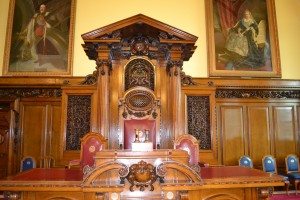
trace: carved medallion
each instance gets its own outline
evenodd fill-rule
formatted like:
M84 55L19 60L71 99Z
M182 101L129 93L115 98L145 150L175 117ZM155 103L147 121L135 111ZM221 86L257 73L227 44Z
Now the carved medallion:
M137 55L146 55L148 52L148 40L146 38L142 37L137 37L132 40L131 46L131 50L132 54Z
M157 178L156 173L155 167L151 164L147 163L143 160L138 163L139 164L134 164L130 166L129 170L129 174L126 177L126 178L129 182L131 184L130 189L131 193L132 192L134 191L133 187L135 186L138 188L140 188L140 191L144 191L146 186L147 187L150 186L150 191L153 191L154 189L153 183L155 182Z

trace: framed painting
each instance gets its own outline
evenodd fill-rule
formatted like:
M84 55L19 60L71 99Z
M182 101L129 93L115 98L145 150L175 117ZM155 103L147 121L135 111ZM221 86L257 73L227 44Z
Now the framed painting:
M208 64L209 77L281 77L280 57L278 41L275 8L274 0L206 0L205 3L207 27Z
M72 75L72 67L73 39L74 30L75 0L11 0L10 4L7 28L7 32L3 68L3 76L51 76Z

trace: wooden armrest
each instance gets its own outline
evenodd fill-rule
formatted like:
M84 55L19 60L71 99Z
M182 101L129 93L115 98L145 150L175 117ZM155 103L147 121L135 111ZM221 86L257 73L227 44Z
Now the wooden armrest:
M72 166L80 166L81 164L81 160L77 159L76 160L72 160L68 162L67 167L68 168L70 169Z
M198 162L199 166L202 167L209 167L209 163L203 162Z

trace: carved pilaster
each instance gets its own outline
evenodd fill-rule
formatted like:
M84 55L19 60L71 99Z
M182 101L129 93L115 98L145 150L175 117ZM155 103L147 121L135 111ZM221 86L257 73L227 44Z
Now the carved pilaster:
M110 60L108 59L101 59L97 58L96 63L97 64L98 76L98 114L99 112L98 118L98 122L100 133L106 136L108 136L107 135L109 131L109 99L109 78L110 72L112 68L112 64ZM105 58L105 51L102 56L104 55Z
M170 80L169 99L169 103L171 122L171 132L173 136L173 138L176 138L180 133L182 128L181 111L181 76L180 76L183 63L183 61L181 60L169 60L167 69L169 73Z

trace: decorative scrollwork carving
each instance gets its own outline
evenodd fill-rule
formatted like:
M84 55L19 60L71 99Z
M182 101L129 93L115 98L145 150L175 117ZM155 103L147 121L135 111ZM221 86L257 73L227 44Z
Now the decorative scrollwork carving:
M299 99L300 97L300 91L298 90L289 90L291 91L285 90L244 90L246 89L240 90L227 89L223 90L217 90L216 93L216 98L257 98L272 99L270 98L279 99L284 99L295 98Z
M125 180L129 173L129 169L128 166L125 166L119 169L120 183L121 184L125 184Z
M153 183L156 181L157 177L155 168L152 164L148 163L144 162L146 161L141 160L138 164L134 164L130 166L129 170L129 174L126 177L126 178L129 182L131 185L129 189L132 193L134 191L133 187L135 186L138 188L140 188L140 191L144 191L146 187L150 186L150 191L154 191L154 188Z
M209 96L188 96L187 99L187 112L188 128L188 132L200 141L199 144L199 149L203 149L208 150L212 148L211 146L210 117L210 103Z
M8 88L6 89L0 89L0 97L61 97L62 95L62 90L57 88Z
M196 82L194 82L191 76L184 74L186 73L182 71L181 74L181 84L184 85L197 85Z
M84 135L84 133L88 133L90 131L90 127L91 105L91 96L89 95L69 95L68 97L67 116L67 120L66 141L66 149L69 150L80 150L80 140Z
M160 183L164 183L164 177L166 176L167 170L167 169L164 164L159 164L156 168L156 173L160 181Z
M154 69L153 65L147 60L143 59L134 59L127 64L125 71L125 90L127 90L133 87L139 86L146 87L154 91L154 82L155 78Z
M85 77L85 78L86 79L79 84L86 85L95 85L97 83L98 71L96 70L92 73L94 74L90 74Z

